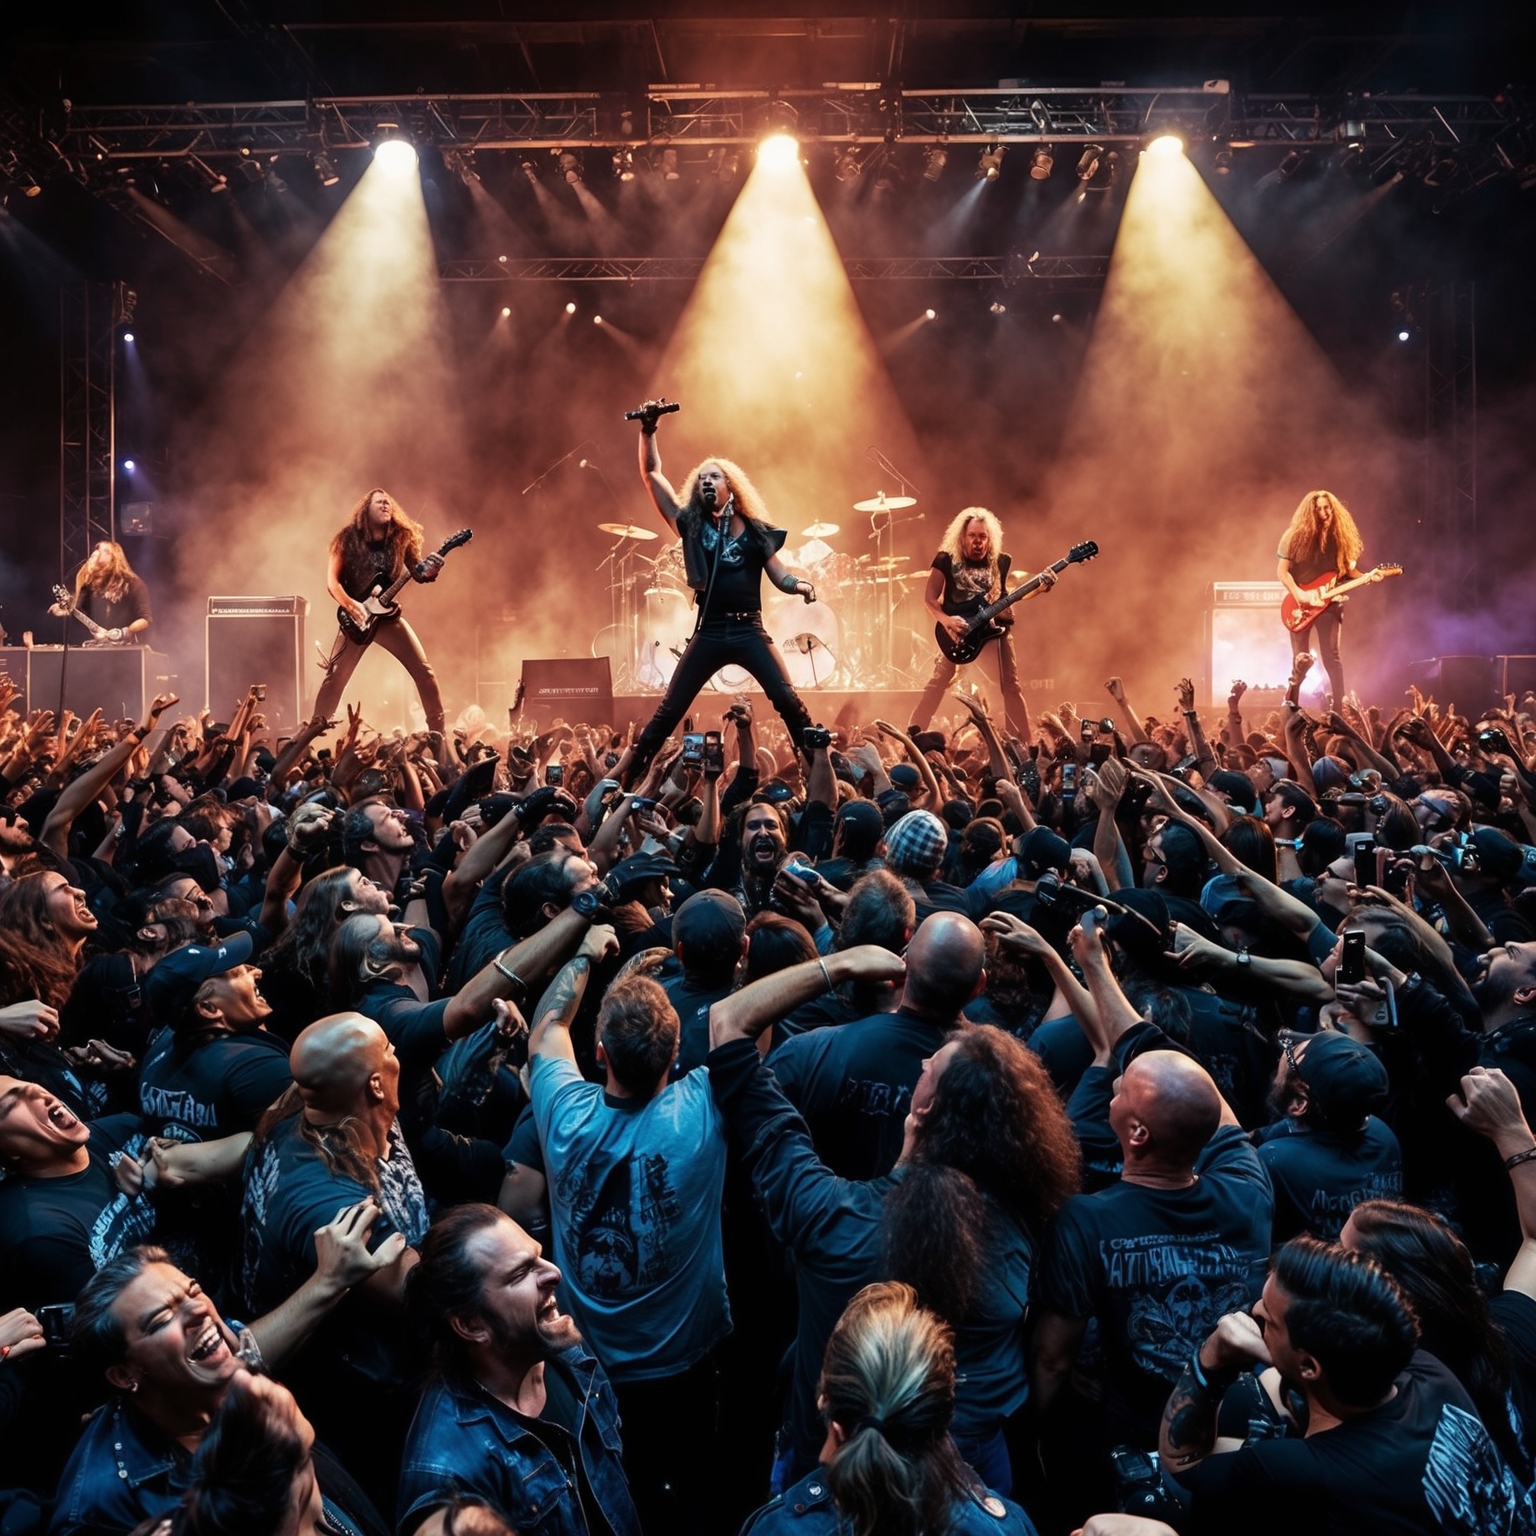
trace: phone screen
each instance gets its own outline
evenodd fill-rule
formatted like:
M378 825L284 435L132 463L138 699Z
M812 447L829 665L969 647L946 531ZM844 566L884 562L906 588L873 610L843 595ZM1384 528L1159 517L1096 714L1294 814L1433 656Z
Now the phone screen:
M1360 843L1354 848L1355 882L1357 886L1363 887L1377 884L1377 850L1374 843Z
M564 783L564 765L556 763L548 765L545 771L544 781L546 785L558 786Z
M717 731L704 732L702 748L702 761L705 768L724 769L723 743L721 733Z
M702 764L704 753L704 735L700 733L686 732L683 737L682 762L687 765L697 766Z
M1364 932L1352 932L1345 935L1336 980L1348 984L1360 983L1365 977L1365 954L1366 940Z

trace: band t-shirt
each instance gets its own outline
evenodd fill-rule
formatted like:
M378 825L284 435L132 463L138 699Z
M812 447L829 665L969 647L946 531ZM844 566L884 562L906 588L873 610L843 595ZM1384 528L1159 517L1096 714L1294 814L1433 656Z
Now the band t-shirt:
M615 1383L673 1376L699 1362L731 1328L723 1263L721 1208L726 1162L726 1133L704 1069L693 1071L647 1102L610 1097L599 1084L587 1082L570 1060L540 1055L531 1063L531 1099L548 1173L556 1262L563 1273L561 1291L588 1345Z
M254 1129L264 1111L287 1089L291 1082L286 1045L263 1029L213 1034L195 1042L180 1040L174 1030L165 1027L152 1038L140 1075L139 1104L149 1134L184 1141L211 1141Z
M87 1148L89 1162L82 1171L50 1179L11 1174L0 1185L0 1308L22 1305L34 1310L41 1305L71 1302L96 1270L129 1247L149 1241L155 1225L155 1210L142 1194L130 1197L118 1189L113 1166L113 1155L120 1153L142 1160L146 1154L135 1116L124 1115L93 1121Z
M964 561L956 565L947 551L940 551L933 559L931 568L942 573L946 582L941 607L946 614L960 614L978 598L987 600L991 591L992 571L990 563L974 564ZM999 596L1005 587L1011 564L1011 556L1002 553L998 558ZM1012 623L1011 612L1006 611L995 621L1005 625Z
M148 587L138 575L128 576L122 597L116 601L109 600L103 592L88 586L81 596L80 609L99 625L108 629L125 629L132 623L142 619L147 623L152 620L152 615ZM148 631L140 631L133 638L140 642Z
M1343 1132L1316 1130L1288 1116L1257 1134L1260 1160L1270 1175L1275 1201L1272 1241L1277 1246L1301 1234L1335 1243L1353 1208L1365 1200L1402 1198L1402 1157L1396 1134L1378 1118L1370 1115L1361 1131Z
M1367 1529L1375 1536L1536 1536L1536 1516L1528 1495L1505 1464L1462 1387L1436 1358L1420 1350L1395 1382L1395 1394L1383 1405L1308 1438L1258 1439L1233 1452L1211 1455L1176 1478L1192 1496L1188 1512L1179 1525L1184 1536L1279 1535L1354 1536Z
M1221 1126L1196 1162L1196 1182L1180 1190L1159 1189L1122 1181L1100 1191L1071 1198L1056 1220L1044 1269L1040 1304L1068 1318L1097 1317L1107 1366L1106 1403L1110 1442L1155 1447L1163 1406L1190 1357L1226 1313L1248 1310L1262 1289L1268 1265L1273 1198L1267 1176L1240 1126Z

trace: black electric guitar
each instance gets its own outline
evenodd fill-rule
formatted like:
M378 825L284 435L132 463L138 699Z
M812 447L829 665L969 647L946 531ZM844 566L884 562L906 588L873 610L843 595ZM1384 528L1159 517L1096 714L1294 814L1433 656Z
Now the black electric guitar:
M116 645L129 643L125 630L115 628L111 629L101 626L75 606L73 595L69 589L61 584L56 584L51 589L58 605L64 610L66 615L74 617L88 630L92 640L87 644L102 645Z
M957 666L974 662L987 644L1000 636L1004 631L994 620L1010 606L1044 586L1047 572L1042 572L991 603L977 597L956 615L968 619L967 627L958 638L952 637L943 624L935 624L935 639L946 658ZM1088 561L1099 554L1099 546L1092 540L1076 544L1066 556L1046 569L1053 577L1069 565Z
M408 567L386 588L375 587L362 602L368 616L366 624L359 624L345 608L337 607L337 617L340 628L352 641L362 644L370 640L380 625L398 619L401 609L394 599L406 583L413 579L414 567ZM453 550L469 542L473 536L473 530L465 527L446 539L433 555L425 558L441 561Z

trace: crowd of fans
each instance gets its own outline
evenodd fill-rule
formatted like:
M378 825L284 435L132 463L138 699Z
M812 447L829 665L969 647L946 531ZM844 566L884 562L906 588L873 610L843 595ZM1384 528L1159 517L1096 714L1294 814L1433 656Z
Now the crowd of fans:
M1347 699L1320 716L1299 705L1305 653L1279 711L1245 720L1239 682L1220 721L1200 718L1187 680L1165 719L1134 714L1117 678L1102 720L1064 706L1007 740L974 694L935 732L845 716L810 734L804 754L737 698L716 753L690 733L632 775L629 731L465 716L449 735L379 736L356 713L275 737L255 686L225 723L157 697L143 722L21 716L0 680L0 1531L9 1536L577 1533L955 1533L1536 1532L1536 698L1467 715L1418 696L1394 714Z

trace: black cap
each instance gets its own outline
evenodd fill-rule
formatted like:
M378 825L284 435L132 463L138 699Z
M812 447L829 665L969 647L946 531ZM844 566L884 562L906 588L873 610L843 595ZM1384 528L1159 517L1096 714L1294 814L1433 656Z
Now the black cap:
M1330 1030L1303 1037L1293 1043L1291 1053L1295 1058L1295 1069L1318 1111L1335 1122L1364 1116L1385 1102L1389 1087L1386 1069L1370 1047L1343 1033Z
M203 982L247 963L251 958L253 943L251 935L243 931L228 936L217 946L190 944L169 952L153 967L145 984L145 996L154 1017L161 1022L172 1022L186 1012Z

